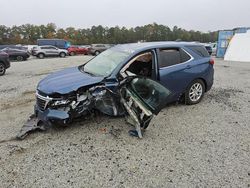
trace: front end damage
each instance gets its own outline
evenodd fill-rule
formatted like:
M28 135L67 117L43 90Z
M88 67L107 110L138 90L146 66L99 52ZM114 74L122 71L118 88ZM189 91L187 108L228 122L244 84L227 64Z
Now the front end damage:
M17 136L18 139L23 139L31 132L37 130L46 130L54 124L66 126L78 118L86 117L97 111L110 116L120 116L127 115L126 118L129 123L135 126L139 138L142 138L142 130L145 130L148 126L153 116L157 114L155 110L150 107L144 99L145 92L148 92L149 98L153 96L151 87L150 91L137 92L133 89L132 84L136 78L128 78L123 81L119 88L115 91L112 90L103 84L93 86L86 89L80 89L76 92L72 92L66 95L61 95L57 93L53 95L49 96L38 90L36 93L36 103L34 108L34 112L23 126L18 135ZM143 87L145 91L145 86L143 86Z

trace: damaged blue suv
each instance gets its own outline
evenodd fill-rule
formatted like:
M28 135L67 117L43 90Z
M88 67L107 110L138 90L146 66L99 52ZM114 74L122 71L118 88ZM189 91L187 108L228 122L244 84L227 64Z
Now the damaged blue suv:
M23 127L18 137L22 138L26 136L28 132L37 129L44 129L52 124L69 125L74 119L88 116L91 112L98 111L111 116L121 116L126 115L128 122L134 125L136 129L137 136L141 138L143 132L148 126L153 116L158 114L161 109L165 107L168 103L181 100L190 105L199 103L205 92L209 91L213 84L214 71L213 66L214 62L210 57L204 46L195 43L181 42L150 42L148 43L138 43L118 45L109 49L92 59L82 66L70 68L54 73L41 80L37 87L35 108L34 113Z

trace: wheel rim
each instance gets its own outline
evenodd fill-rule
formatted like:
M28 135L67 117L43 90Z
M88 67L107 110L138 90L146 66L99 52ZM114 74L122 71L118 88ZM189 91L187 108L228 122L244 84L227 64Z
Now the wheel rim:
M99 55L100 51L99 53L98 51L94 54Z
M3 74L5 70L5 68L3 64L0 64L0 74Z
M40 53L39 58L43 58L43 54L41 54Z
M71 56L74 56L74 52L71 52Z
M62 52L61 57L65 57L65 54L63 53Z
M202 85L200 83L196 83L192 85L189 91L189 97L192 102L196 102L201 98L203 91Z
M18 56L17 59L18 61L22 61L23 59L23 57L22 56Z

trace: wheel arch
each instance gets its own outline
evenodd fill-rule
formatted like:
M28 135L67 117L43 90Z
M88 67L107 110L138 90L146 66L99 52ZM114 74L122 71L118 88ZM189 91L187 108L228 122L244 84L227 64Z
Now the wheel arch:
M36 55L39 56L40 54L44 54L42 55L46 56L44 52L40 52Z
M205 93L207 90L207 83L205 79L200 77L195 79L192 81L197 80L202 80L204 84L205 88Z
M198 77L190 81L186 87L186 88L183 93L185 93L185 92L191 84L193 82L196 80L200 80L204 83L205 89L205 93L207 90L207 83L205 79L201 77Z

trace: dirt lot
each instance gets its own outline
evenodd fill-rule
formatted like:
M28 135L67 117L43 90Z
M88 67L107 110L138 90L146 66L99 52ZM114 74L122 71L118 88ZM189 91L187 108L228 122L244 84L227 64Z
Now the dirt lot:
M45 133L35 133L22 141L9 141L0 143L0 187L250 187L250 63L228 62L217 60L215 67L215 83L211 91L207 93L200 104L192 106L186 106L182 104L171 105L166 108L154 119L142 140L130 137L127 132L131 127L121 118L102 117L77 123L68 128L60 128L56 127ZM7 70L7 74L0 78L0 140L5 140L15 136L33 110L35 88L39 80L54 71L81 64L91 57L85 56L77 56L63 59L57 58L39 60L31 59L25 62L13 62L11 68Z

